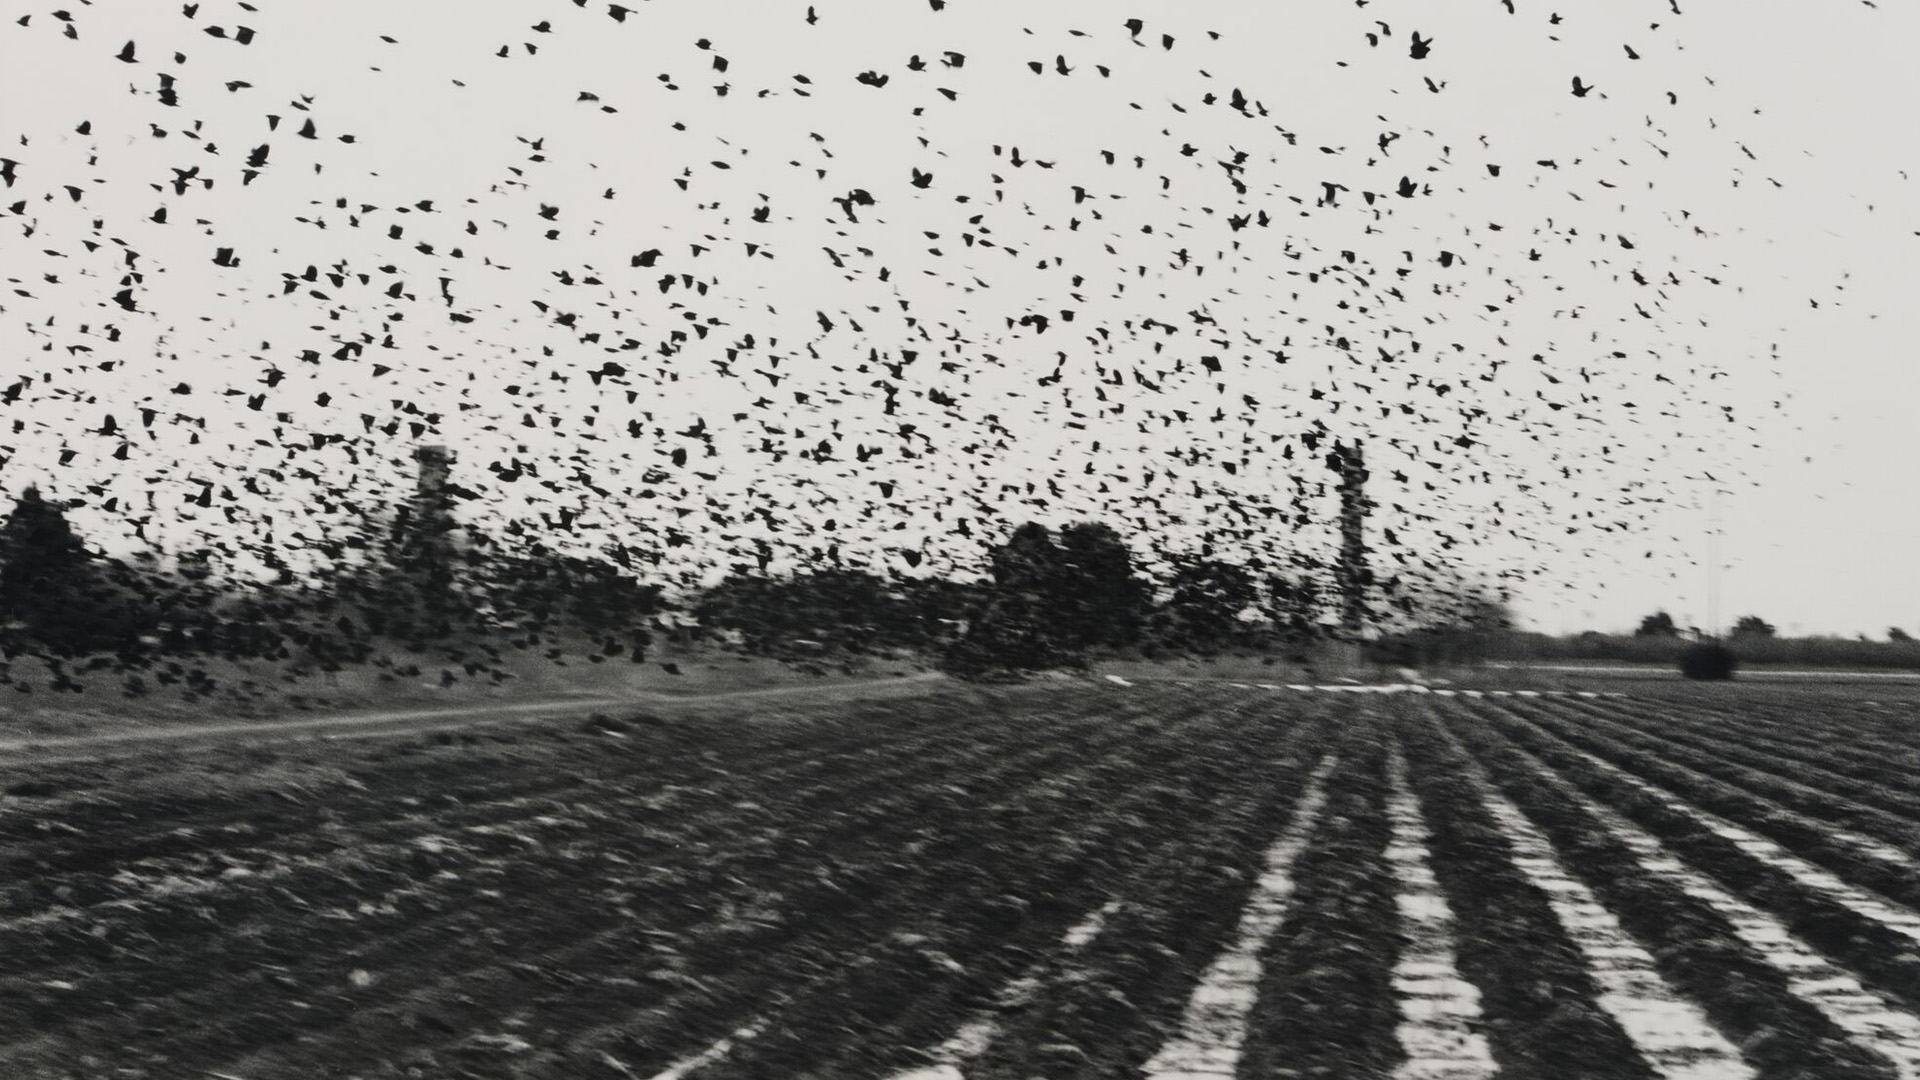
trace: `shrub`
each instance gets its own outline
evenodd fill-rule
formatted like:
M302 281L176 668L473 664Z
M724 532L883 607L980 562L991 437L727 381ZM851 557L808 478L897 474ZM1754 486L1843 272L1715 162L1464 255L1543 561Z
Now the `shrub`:
M1727 680L1733 677L1737 662L1732 651L1724 645L1717 642L1701 642L1690 647L1680 656L1680 670L1685 677L1696 680Z

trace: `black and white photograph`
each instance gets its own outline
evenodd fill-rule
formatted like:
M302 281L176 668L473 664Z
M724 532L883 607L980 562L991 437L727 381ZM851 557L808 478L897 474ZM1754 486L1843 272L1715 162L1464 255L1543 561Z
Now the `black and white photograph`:
M1191 0L6 0L0 28L0 1080L1920 1080L1920 63L1920 7L1901 0Z

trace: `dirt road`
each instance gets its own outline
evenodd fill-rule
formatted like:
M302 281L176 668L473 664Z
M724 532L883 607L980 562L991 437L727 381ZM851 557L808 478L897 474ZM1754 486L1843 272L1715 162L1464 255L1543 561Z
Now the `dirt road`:
M678 711L760 700L811 701L873 696L877 693L924 692L945 679L939 673L925 672L907 676L813 685L796 685L701 694L636 694L617 697L565 697L527 702L420 709L355 711L299 718L251 721L242 720L170 725L71 736L0 738L0 768L15 763L79 760L131 751L161 743L304 738L341 739L454 729L478 724L585 715L614 710Z
M1800 679L1804 680L1853 681L1882 680L1904 682L1920 682L1920 671L1875 671L1848 669L1793 669L1756 666L1741 668L1738 674L1741 679L1752 681ZM1502 670L1591 675L1626 675L1651 678L1682 678L1677 669L1667 665L1650 664L1630 665L1570 664L1525 662L1490 662L1486 667Z

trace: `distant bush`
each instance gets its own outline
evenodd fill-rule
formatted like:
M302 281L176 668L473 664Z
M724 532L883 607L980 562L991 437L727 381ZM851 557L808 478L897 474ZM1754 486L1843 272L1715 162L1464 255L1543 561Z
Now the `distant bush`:
M1663 610L1645 617L1634 632L1634 637L1647 638L1678 638L1681 632L1670 614Z
M1685 677L1696 680L1727 680L1733 677L1737 662L1732 651L1724 645L1716 642L1701 642L1691 646L1680 656L1680 670Z

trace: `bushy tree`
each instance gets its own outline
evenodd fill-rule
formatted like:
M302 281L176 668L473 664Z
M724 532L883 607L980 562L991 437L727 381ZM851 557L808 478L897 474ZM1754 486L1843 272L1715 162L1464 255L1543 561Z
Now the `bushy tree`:
M887 579L856 569L834 568L786 576L759 574L732 575L702 594L692 610L703 626L738 632L746 649L759 654L776 656L832 650L860 653L886 645L914 645L923 631L907 597L894 589Z
M1043 525L1029 522L1016 528L1005 542L992 549L989 555L990 574L995 584L1011 590L1037 592L1049 589L1059 571L1061 553L1050 530Z
M1179 565L1167 579L1168 594L1155 617L1155 636L1157 643L1170 648L1210 653L1245 643L1248 630L1239 615L1259 598L1254 576L1245 567L1211 558L1201 558Z
M1401 606L1413 622L1410 628L1379 638L1366 649L1366 655L1378 662L1413 668L1433 664L1479 664L1494 656L1502 634L1515 628L1507 592L1492 583L1462 575L1450 569L1416 581L1401 592L1411 602Z
M68 522L63 509L45 500L36 486L24 489L5 523L0 525L0 612L11 619L24 619L33 614L38 602L93 572L93 557Z
M1279 638L1291 644L1300 644L1315 639L1321 632L1321 617L1324 599L1316 582L1308 576L1288 577L1274 573L1266 579L1262 610Z
M61 506L44 498L35 486L24 489L0 530L0 624L10 635L21 636L61 655L130 648L148 627L149 619L142 618L135 593L115 582L109 564L90 551L71 527Z
M1895 626L1889 628L1887 632L1888 640L1892 642L1910 642L1914 640L1913 636L1901 627Z
M338 608L357 623L357 632L412 642L447 639L458 633L488 628L487 606L511 614L516 625L539 625L559 609L544 600L536 611L518 611L507 597L548 571L539 565L553 556L537 541L539 526L512 519L501 526L506 544L456 519L451 501L477 497L473 492L449 482L424 485L390 508L370 501L361 518L316 545L330 559L321 572L338 598Z
M1059 537L1057 570L1053 584L1060 606L1066 638L1077 647L1124 646L1137 643L1152 600L1147 582L1135 577L1132 553L1118 532L1102 523L1079 523L1064 528Z
M906 578L896 585L918 629L918 634L899 643L911 647L937 647L949 642L963 631L970 617L986 601L987 587L978 583L956 581L940 577Z
M1473 633L1489 633L1513 629L1514 623L1510 604L1504 595L1487 587L1471 587L1451 605L1449 624Z
M1776 636L1776 627L1756 615L1747 615L1738 619L1732 629L1732 636L1737 639L1746 638L1771 638Z
M631 634L663 607L660 586L642 583L605 559L558 553L538 545L523 557L489 559L489 572L482 584L498 609L547 624L558 624L594 635Z
M1663 610L1645 617L1634 632L1635 637L1679 637L1681 632L1671 615Z
M990 582L981 603L970 618L966 633L946 651L945 666L956 674L975 676L999 670L1035 670L1080 663L1083 646L1072 623L1072 613L1063 611L1063 597L1069 590L1066 586L1065 556L1046 526L1028 522L1015 529L1008 539L989 553Z

